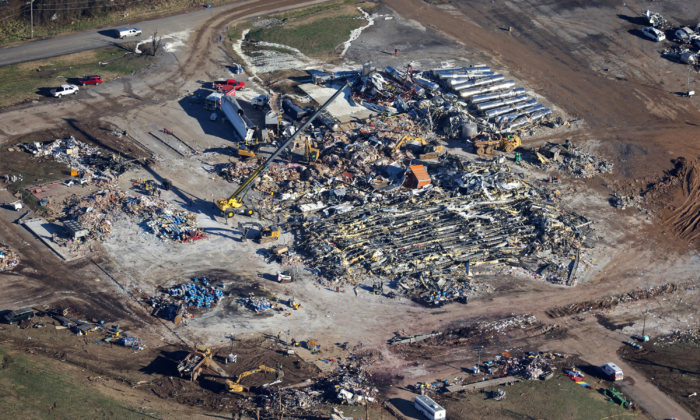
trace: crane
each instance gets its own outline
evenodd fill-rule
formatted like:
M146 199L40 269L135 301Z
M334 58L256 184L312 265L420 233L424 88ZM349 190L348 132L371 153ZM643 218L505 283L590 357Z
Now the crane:
M344 89L350 85L349 80L325 103L290 137L261 165L247 178L229 198L217 199L215 202L216 207L221 211L223 216L228 219L237 214L251 215L255 212L253 208L244 206L243 202L247 193L252 186L254 180L260 176L268 169L270 165L294 140L300 133L304 132L314 119L340 95Z

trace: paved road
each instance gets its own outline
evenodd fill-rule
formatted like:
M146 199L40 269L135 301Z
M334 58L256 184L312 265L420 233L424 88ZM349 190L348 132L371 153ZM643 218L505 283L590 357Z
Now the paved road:
M186 13L158 19L136 23L127 26L137 27L143 30L143 36L139 38L129 38L122 40L115 38L113 34L109 33L110 28L97 29L75 34L21 44L0 49L0 66L5 66L25 62L54 57L99 48L107 47L111 45L132 42L141 38L146 39L156 30L162 35L194 28L198 24L220 12L246 4L255 3L255 1L244 1L236 3L199 11ZM127 25L115 25L114 28L121 27Z

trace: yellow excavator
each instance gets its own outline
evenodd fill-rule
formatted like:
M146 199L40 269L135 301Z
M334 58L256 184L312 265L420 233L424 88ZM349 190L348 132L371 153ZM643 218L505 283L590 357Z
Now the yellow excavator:
M309 163L315 163L320 155L320 150L312 147L312 143L309 140L309 139L308 135L305 141L305 161Z
M444 147L440 143L435 140L429 142L424 139L420 137L415 137L404 135L396 145L391 150L391 155L397 150L407 141L414 141L419 143L423 145L419 159L434 159L438 158L440 154L444 153Z
M351 84L348 82L342 87L325 103L290 137L261 165L247 178L229 198L216 199L214 205L220 210L222 215L227 219L235 216L236 214L253 215L255 210L250 203L244 206L244 200L247 193L253 185L253 181L264 173L275 159L282 154L301 132L302 134L319 114L324 110Z
M261 145L260 143L251 144L239 143L238 150L238 157L244 157L253 158L257 156L259 152Z
M234 381L227 379L226 384L227 391L233 393L240 393L245 391L245 388L239 383L242 379L255 373L263 372L266 373L279 373L276 369L272 368L262 365L255 369L241 373Z

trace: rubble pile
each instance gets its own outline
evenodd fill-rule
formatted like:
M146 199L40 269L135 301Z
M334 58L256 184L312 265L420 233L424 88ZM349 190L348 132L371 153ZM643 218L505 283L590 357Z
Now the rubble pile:
M99 181L111 181L129 170L136 164L137 160L124 158L117 155L105 156L100 148L77 140L72 136L66 139L57 139L52 142L42 143L36 142L17 145L37 157L49 157L58 162L63 163L77 171L81 184L92 183Z
M13 250L8 247L4 246L0 246L0 271L8 271L12 270L19 265L20 259Z
M400 288L408 292L417 291L422 299L435 303L458 298L476 286L468 281L470 268L486 264L504 264L534 269L550 265L550 255L567 257L575 255L585 237L583 229L590 223L581 216L547 203L542 196L542 191L509 172L507 168L490 164L470 163L461 171L445 169L436 175L435 187L383 195L356 195L333 208L326 219L306 221L303 225L304 236L298 248L304 250L309 257L307 262L335 282L343 280L353 282L369 273L397 280Z
M65 200L64 213L68 219L76 221L82 228L88 231L85 240L103 240L110 234L113 221L121 214L128 215L161 240L172 240L185 243L190 243L207 237L197 226L197 215L191 212L179 209L166 201L151 197L141 195L136 197L130 196L126 192L115 189L106 189L87 196L80 196L75 194Z
M275 410L279 408L280 396L283 411L292 415L301 415L321 405L330 404L345 404L349 405L362 404L366 401L374 402L379 390L372 384L371 374L366 370L378 360L370 351L360 351L349 354L350 356L337 361L338 368L330 374L319 379L313 385L303 388L277 390L275 387L264 388L263 393L257 396L256 403L258 407Z
M668 346L676 344L691 344L700 345L700 329L696 328L691 329L680 329L675 331L670 334L656 338L652 344L662 346Z
M556 170L570 174L578 178L590 178L597 174L612 173L613 168L613 164L604 159L582 151L572 145L568 141L563 145L558 145L550 143L540 148L531 150L540 166L543 170Z
M594 301L588 301L551 309L546 311L547 315L552 318L562 317L575 314L591 312L597 310L608 310L613 308L622 303L649 299L661 295L674 293L679 287L673 283L667 283L662 285L632 291L611 296Z
M355 79L352 96L356 102L377 113L389 116L406 113L417 119L423 127L447 137L472 137L480 131L486 133L510 133L533 128L553 117L551 109L546 108L526 93L523 88L516 88L513 80L506 80L502 74L498 74L485 65L475 64L466 67L420 71L409 66L401 70L388 65L383 71L372 71L368 61L361 71L348 71L333 73L320 73L313 76L316 84L341 79Z

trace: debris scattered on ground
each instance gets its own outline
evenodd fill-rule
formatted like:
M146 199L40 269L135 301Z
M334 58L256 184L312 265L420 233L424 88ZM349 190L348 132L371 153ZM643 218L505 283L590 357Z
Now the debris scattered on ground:
M8 271L12 270L19 265L20 259L13 250L8 247L4 246L0 246L0 271Z
M556 170L570 174L578 178L590 178L597 174L612 173L613 168L613 164L604 159L582 151L572 145L568 141L564 144L557 144L549 143L542 147L529 150L532 157L531 161L537 162L542 169L547 170Z
M140 195L135 197L115 188L111 188L86 196L80 196L75 194L66 199L64 213L68 220L74 221L82 229L88 231L80 238L74 238L69 240L80 239L85 241L92 240L104 240L110 234L113 222L124 214L143 226L145 230L161 240L172 240L184 243L189 243L206 238L206 234L197 228L197 214L188 211L179 209L166 201L151 197ZM65 244L69 241L63 238L55 237L54 241Z

